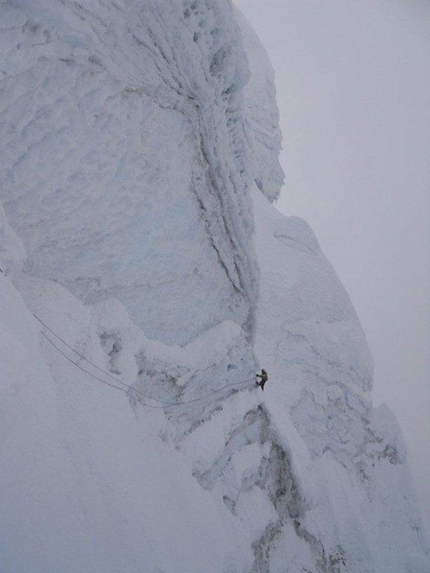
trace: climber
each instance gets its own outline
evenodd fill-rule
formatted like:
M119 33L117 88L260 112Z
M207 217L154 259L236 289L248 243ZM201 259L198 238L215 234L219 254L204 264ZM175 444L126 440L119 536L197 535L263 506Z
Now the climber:
M263 369L262 368L261 374L256 374L256 377L261 379L259 380L261 381L256 380L256 385L261 387L262 391L264 391L264 386L268 379L268 377L267 372Z

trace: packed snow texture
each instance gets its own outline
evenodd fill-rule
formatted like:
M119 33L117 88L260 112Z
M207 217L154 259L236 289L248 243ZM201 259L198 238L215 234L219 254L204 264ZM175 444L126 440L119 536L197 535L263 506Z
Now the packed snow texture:
M249 75L246 59L239 47L239 36L229 2L177 1L62 2L32 1L2 3L1 51L2 97L1 103L2 159L0 170L0 194L10 220L24 243L29 257L27 271L36 276L54 278L88 303L114 297L120 299L149 335L171 342L184 342L221 319L239 319L252 335L252 316L257 294L257 274L252 245L253 220L247 187L249 154L242 110L241 90ZM223 273L212 271L222 266Z
M283 177L278 161L280 138L271 66L257 38L227 0L88 1L0 0L0 198L0 358L1 426L0 571L7 573L119 573L430 573L428 539L409 475L401 432L388 408L371 408L372 361L363 332L347 295L304 220L284 217L269 203L277 197ZM264 392L254 386L255 371L263 366L270 375Z
M244 98L247 111L246 120L250 130L249 142L253 150L253 178L257 186L266 197L272 201L277 199L284 181L284 174L279 161L282 137L279 125L279 114L276 100L275 79L274 73L271 63L260 42L255 32L240 11L236 9L235 16L240 25L251 74L250 78L244 89Z

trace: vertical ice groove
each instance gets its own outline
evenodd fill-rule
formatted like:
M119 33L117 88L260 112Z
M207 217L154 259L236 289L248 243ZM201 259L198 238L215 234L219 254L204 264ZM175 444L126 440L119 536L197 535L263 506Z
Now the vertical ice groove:
M59 281L88 303L114 296L123 301L137 321L154 336L173 341L181 334L184 342L222 319L234 319L252 335L253 317L258 291L257 265L252 247L254 230L249 187L249 156L242 91L250 74L230 1L206 2L202 0L178 2L172 0L136 2L57 2L41 0L13 4L4 9L16 29L10 57L3 53L4 94L0 111L6 134L0 178L0 191L11 222L23 239L29 254L27 271ZM177 300L198 289L191 315L179 310ZM166 295L162 308L156 301L160 285ZM1 31L7 41L8 30Z

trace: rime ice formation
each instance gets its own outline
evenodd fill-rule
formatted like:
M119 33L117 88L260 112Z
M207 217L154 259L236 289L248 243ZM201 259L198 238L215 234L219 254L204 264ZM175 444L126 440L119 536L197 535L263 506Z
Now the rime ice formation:
M95 573L429 573L429 546L410 479L400 431L387 408L372 409L372 361L352 304L304 220L283 217L269 202L278 196L283 177L277 158L280 140L271 67L257 38L227 0L86 0L12 0L0 2L0 198L0 246L1 536L0 569L6 573ZM263 394L253 383L255 372L264 365L271 377Z
M248 57L251 75L244 89L244 98L247 111L246 120L250 130L250 139L253 150L253 179L259 189L270 201L277 199L284 181L284 174L280 165L278 157L281 149L281 132L279 126L279 120L274 79L274 72L270 61L254 31L242 14L236 9L235 15L241 29L244 47Z
M240 92L248 77L246 58L239 48L239 38L229 2L125 2L54 2L2 2L2 86L2 198L11 223L25 244L29 258L27 270L33 275L53 278L88 303L114 297L120 299L149 335L171 342L184 342L222 319L237 319L251 331L257 292L257 271L251 247L253 227L248 184L248 157Z

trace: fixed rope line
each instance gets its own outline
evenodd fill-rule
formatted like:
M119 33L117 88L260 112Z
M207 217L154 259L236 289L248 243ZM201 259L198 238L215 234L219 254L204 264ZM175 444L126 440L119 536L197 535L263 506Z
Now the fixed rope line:
M129 396L128 392L125 389L108 382L96 375L87 370L75 362L60 349L42 330L41 333L48 342L67 360L76 367L85 373L99 381L113 388L117 389L122 392ZM147 407L159 409L163 408L165 406L158 406L146 404ZM146 395L136 389L128 387L133 391L146 397Z
M166 405L171 405L172 403L158 399L136 389L131 385L126 383L109 372L101 368L100 367L74 348L55 332L38 317L33 314L34 317L50 332L78 356L87 362L92 366L129 390L139 394L144 397ZM73 364L96 379L105 382L104 380L82 368L72 360L71 360L66 356ZM42 332L47 340L58 350L60 349ZM122 390L127 394L127 393L123 388L119 388L111 384L107 384ZM63 356L66 355L60 351Z
M95 378L100 381L109 386L117 389L123 392L128 393L124 389L108 382L88 371L76 363L61 350L42 330L41 332L42 336L44 336L46 340L48 340L53 347L65 358L75 366L87 374Z
M228 387L240 385L253 380L252 378L248 380L233 384L229 384L213 391L205 396L188 401L182 402L169 402L163 401L148 395L123 382L120 382L131 391L146 398L154 400L164 405L162 406L157 406L150 404L145 404L148 408L163 409L165 404L167 406L173 406L186 405L195 402L204 400ZM85 373L99 381L111 387L119 390L123 392L128 396L129 396L128 392L123 388L122 388L104 380L103 379L87 370L75 362L60 349L43 331L41 333L50 344L65 358L76 367L83 371Z
M45 323L38 317L34 314L32 315L52 334L71 350L78 356L90 364L95 368L106 375L128 388L131 388L131 386L127 384L120 379L115 376L111 373L101 368L100 367L74 348L55 332Z
M95 368L117 382L121 384L127 388L132 390L136 392L137 390L133 386L126 383L119 378L115 376L111 373L101 368L100 367L74 348L69 344L60 336L54 331L44 322L34 314L32 315L52 334L62 342L66 346L78 356L90 364ZM246 380L225 385L221 388L216 390L215 392L231 386L237 386L254 380L254 378ZM172 403L170 402L163 401L148 395L144 393L142 393L146 398L154 400L164 404L170 405ZM75 361L72 363L76 365Z
M62 351L42 330L41 333L50 344L66 359L73 365L81 370L85 373L106 385L116 389L122 392L128 396L130 396L128 392L123 388L122 388L104 380L103 379L87 370L75 362ZM146 407L156 409L163 409L165 406L158 406L150 404L145 404ZM143 394L136 389L131 387L129 389L138 394Z
M247 383L254 380L254 378L238 382L228 384L220 388L213 391L208 395L185 402L171 402L160 400L134 388L133 386L126 383L109 372L101 368L96 364L90 360L84 355L75 349L70 345L39 318L34 314L32 315L50 332L78 356L90 364L98 370L108 376L128 389L150 399L166 405L182 405L202 400L215 394L228 387L237 386ZM87 371L87 370L80 368L84 371L99 380L100 378ZM67 357L75 366L79 367L79 365ZM52 342L45 334L45 338L52 343ZM53 346L59 350L57 346L53 344ZM64 353L60 352L64 355Z
M77 355L98 370L111 378L132 392L146 398L163 404L163 406L158 406L146 404L147 407L154 408L163 408L164 406L174 406L185 405L204 400L216 394L229 387L236 386L236 387L254 380L254 378L234 383L227 384L220 388L214 390L210 393L204 396L187 401L177 402L169 402L158 399L143 392L124 382L107 371L101 368L75 349L56 333L37 316L34 313L33 315L45 328ZM59 353L76 367L97 380L111 387L119 390L128 395L128 391L105 380L87 370L75 362L68 356L42 331L41 333L44 337Z

